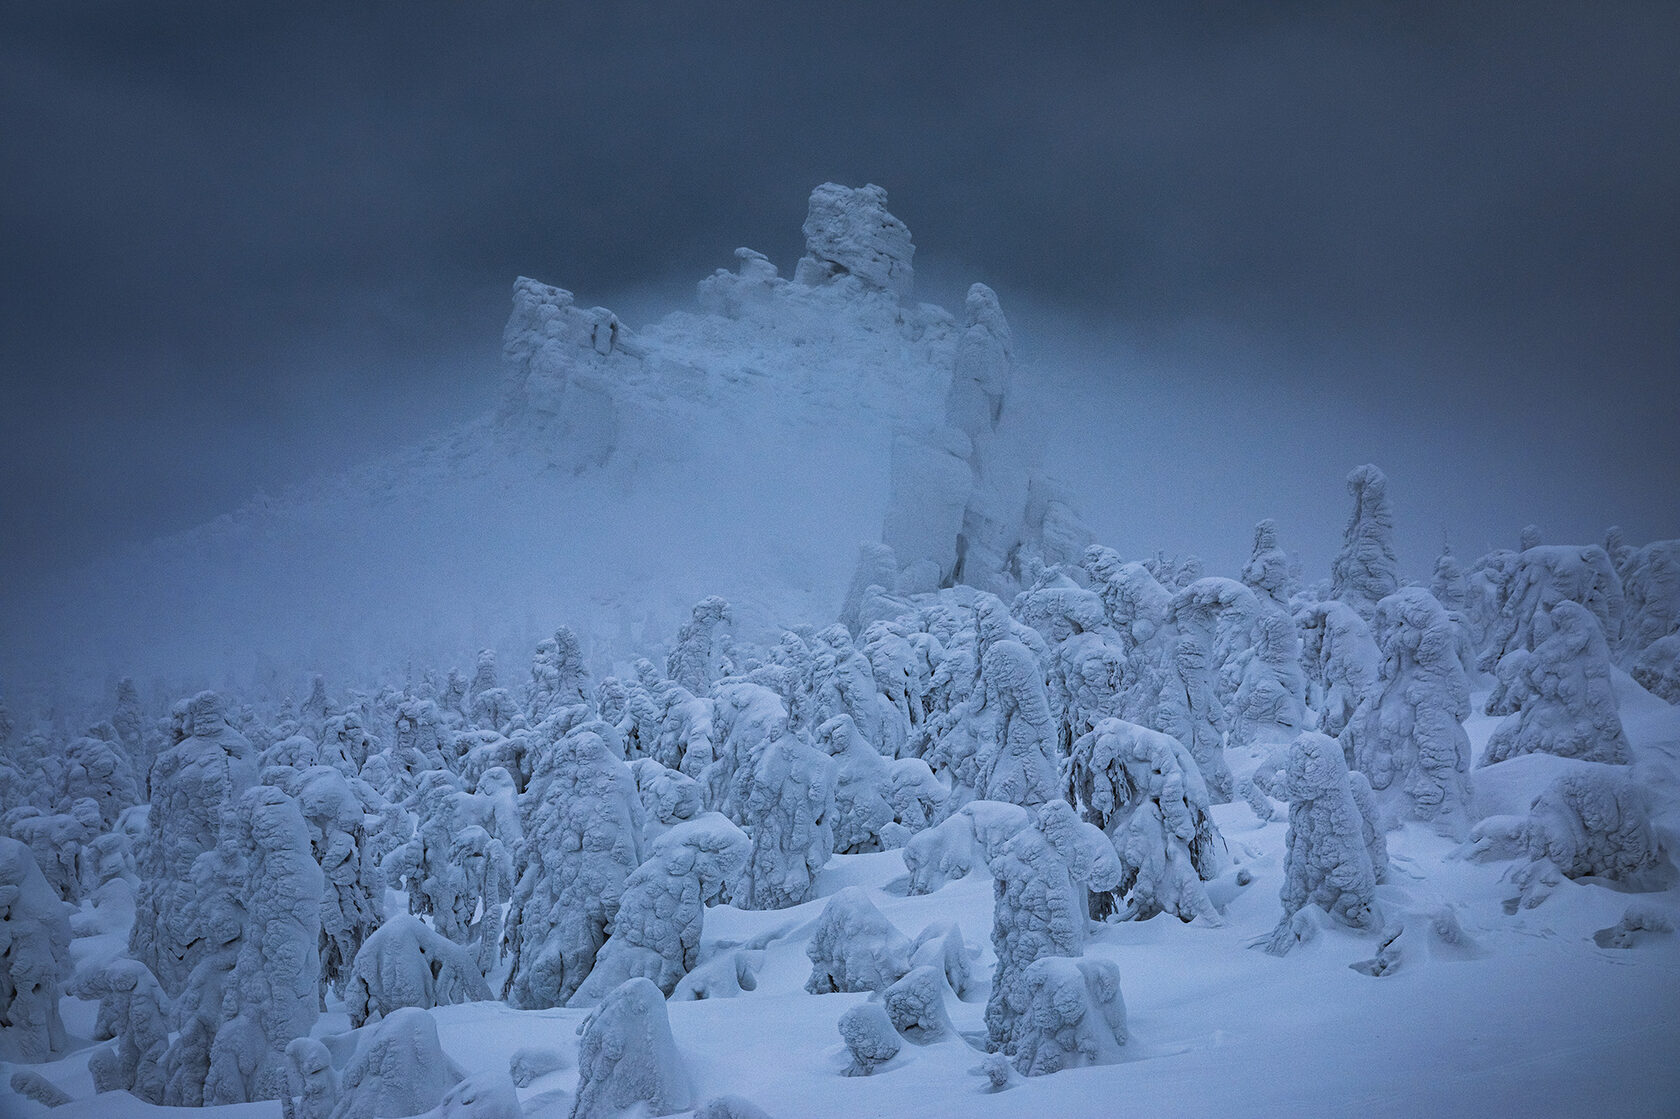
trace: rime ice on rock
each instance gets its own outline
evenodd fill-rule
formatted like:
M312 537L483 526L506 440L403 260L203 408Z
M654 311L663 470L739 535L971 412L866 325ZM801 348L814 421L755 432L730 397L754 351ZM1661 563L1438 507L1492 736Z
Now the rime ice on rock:
M635 375L642 364L639 350L630 342L628 329L606 308L579 309L571 293L522 276L514 284L512 311L504 331L503 359L504 373L499 416L504 426L522 428L545 448L552 464L576 472L605 464L618 440L620 417L612 385Z
M1367 824L1357 804L1340 744L1317 732L1304 732L1290 749L1282 787L1290 802L1284 869L1286 877L1281 896L1285 916L1267 942L1268 951L1284 955L1298 938L1294 922L1307 906L1315 906L1354 929L1371 929L1380 923L1375 909L1377 876L1366 841Z
M1457 652L1458 630L1437 601L1421 587L1406 587L1383 599L1374 611L1373 628L1382 656L1381 689L1355 712L1342 737L1354 768L1365 774L1386 811L1431 823L1441 832L1462 838L1468 826L1469 777L1469 740L1462 724L1470 712L1468 683Z
M256 782L252 744L228 723L220 698L207 691L177 705L173 715L174 743L160 755L153 768L149 839L138 860L142 883L129 950L132 957L148 967L168 995L178 995L185 986L190 972L207 949L199 931L188 924L195 858L216 846L222 805L232 802Z
M813 190L803 231L806 239L806 255L797 263L795 282L816 287L849 276L855 276L866 290L883 291L901 299L909 295L912 287L914 246L906 225L886 210L887 191L873 184L854 189L826 182Z
M1609 652L1599 623L1585 607L1567 600L1557 603L1545 617L1534 621L1537 642L1530 656L1520 658L1520 674L1513 682L1522 706L1495 729L1479 764L1488 765L1523 754L1544 753L1590 761L1616 764L1630 761L1627 739L1623 731L1613 686Z
M1398 588L1397 562L1393 546L1393 509L1387 494L1387 479L1375 465L1367 464L1352 470L1347 477L1347 487L1354 500L1354 506L1345 529L1342 547L1333 561L1331 597L1347 604L1367 620L1373 615L1377 603Z
M582 1037L578 1051L578 1087L569 1119L609 1119L640 1103L648 1116L663 1116L690 1108L693 1092L688 1073L671 1033L663 996L650 980L634 977L611 991L579 1028Z
M68 1050L69 1040L59 1014L60 986L70 968L70 932L67 909L42 874L28 847L15 839L0 837L0 1058L34 1064L56 1059Z
M1092 896L1092 915L1099 919L1119 910L1128 918L1147 919L1165 911L1187 921L1197 918L1219 920L1202 883L1217 874L1220 838L1209 813L1208 794L1193 760L1180 742L1168 735L1117 719L1106 719L1075 743L1072 758L1072 782L1085 818L1108 835L1119 858L1122 876L1112 891Z
M697 963L706 906L720 901L740 876L751 848L748 837L718 813L707 813L695 819L678 822L653 843L648 858L629 876L611 926L611 935L597 955L594 967L568 1005L593 1006L620 984L634 976L649 979L667 996Z

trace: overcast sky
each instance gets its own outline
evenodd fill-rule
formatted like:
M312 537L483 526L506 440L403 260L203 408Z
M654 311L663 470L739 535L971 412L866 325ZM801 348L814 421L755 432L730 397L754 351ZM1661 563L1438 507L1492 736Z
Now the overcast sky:
M758 248L791 272L807 193L818 181L879 182L916 237L921 296L955 306L968 279L986 279L1015 310L1024 351L1075 363L1084 388L1161 402L1136 383L1143 370L1189 397L1271 402L1220 410L1209 443L1227 452L1152 509L1245 498L1221 480L1302 471L1314 480L1260 496L1336 494L1325 523L1341 523L1340 476L1353 464L1387 452L1411 488L1395 499L1475 553L1539 519L1553 540L1623 520L1635 540L1680 532L1680 4L616 4L610 3L0 4L0 261L0 579L13 580L216 515L250 495L397 445L476 414L491 402L510 280L530 273L634 314L682 297L739 244ZM1117 544L1195 543L1185 521ZM1133 423L1197 438L1193 416ZM1242 506L1239 521L1291 511Z

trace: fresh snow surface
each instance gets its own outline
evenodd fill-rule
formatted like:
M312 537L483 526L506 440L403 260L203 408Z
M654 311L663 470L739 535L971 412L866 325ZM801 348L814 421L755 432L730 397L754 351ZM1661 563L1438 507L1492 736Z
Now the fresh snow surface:
M1286 823L1259 823L1242 801L1212 809L1231 864L1209 887L1228 920L1222 928L1170 918L1094 926L1084 953L1118 968L1129 1036L1118 1063L1009 1080L999 1092L981 1072L987 978L991 972L992 882L983 867L926 895L911 896L900 851L835 856L820 873L811 901L790 909L756 912L721 905L707 911L700 957L708 962L742 950L756 960L756 987L735 997L668 1001L670 1030L700 1102L734 1094L779 1119L851 1119L863 1115L929 1117L1170 1115L1295 1116L1674 1115L1680 1087L1680 934L1637 934L1631 948L1600 947L1593 936L1618 925L1631 906L1680 924L1680 890L1629 895L1594 881L1564 881L1540 907L1506 913L1513 862L1455 859L1455 844L1418 821L1388 835L1391 874L1376 893L1387 925L1405 924L1401 966L1378 978L1350 967L1377 955L1381 938L1331 926L1281 959L1249 946L1278 923ZM945 997L958 1036L924 1045L910 1042L869 1076L843 1076L853 1061L839 1034L842 1015L871 998L866 992L810 995L808 945L831 898L854 887L909 939L933 924L952 923L978 955L967 998ZM552 1050L559 1064L517 1091L528 1119L568 1117L578 1079L578 1031L591 1009L514 1010L498 1002L433 1008L443 1050L465 1075L504 1073L520 1049ZM1633 773L1661 807L1655 821L1672 851L1680 831L1680 710L1651 697L1618 671L1617 693L1634 760ZM94 1096L84 1048L50 1064L0 1066L0 1084L30 1068L73 1097L52 1119L278 1119L278 1101L199 1109L157 1108L123 1094ZM1579 761L1533 754L1478 771L1478 813L1517 810ZM97 1005L66 996L63 1016L75 1044L85 1046ZM24 1117L50 1114L33 1100L0 1094L0 1113ZM316 1037L348 1028L343 1004L331 997ZM1478 753L1498 719L1477 715L1466 725ZM1434 917L1449 912L1463 936L1452 945L1434 931ZM78 962L105 948L96 936L73 942Z

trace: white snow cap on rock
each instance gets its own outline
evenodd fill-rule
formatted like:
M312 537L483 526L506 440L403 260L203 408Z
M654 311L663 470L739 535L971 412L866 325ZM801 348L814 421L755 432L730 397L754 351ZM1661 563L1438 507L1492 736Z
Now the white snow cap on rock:
M815 187L810 197L808 215L803 227L807 254L797 263L795 282L816 286L854 275L866 289L884 291L902 299L910 294L913 282L912 258L915 250L908 227L886 210L887 190L874 184L852 189L832 182Z

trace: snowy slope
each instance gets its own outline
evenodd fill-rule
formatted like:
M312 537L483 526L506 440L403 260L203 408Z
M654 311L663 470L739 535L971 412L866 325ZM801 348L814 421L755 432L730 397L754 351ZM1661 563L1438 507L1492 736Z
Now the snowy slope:
M807 944L827 896L854 884L908 937L934 922L955 922L973 949L974 989L948 1007L958 1032L983 1041L981 1014L991 967L992 883L982 870L926 896L907 897L899 852L834 857L819 879L817 899L792 909L767 912L714 908L707 916L702 971L745 947L757 988L732 998L669 1002L670 1025L701 1099L727 1093L745 1097L779 1119L875 1115L917 1117L1172 1115L1293 1116L1673 1115L1680 1091L1680 935L1648 934L1631 948L1602 948L1592 939L1635 903L1680 922L1680 890L1630 896L1592 881L1566 883L1538 908L1507 914L1510 862L1476 863L1453 857L1452 843L1415 824L1389 836L1394 878L1380 892L1390 922L1403 917L1411 938L1402 967L1378 979L1349 966L1374 956L1379 938L1328 929L1281 960L1247 946L1276 923L1285 823L1258 824L1245 804L1216 808L1232 868L1212 885L1226 905L1225 928L1168 919L1098 926L1086 953L1119 966L1131 1033L1123 1063L1026 1079L994 1093L977 1071L983 1052L961 1038L905 1049L871 1077L842 1077L848 1059L835 1027L841 1015L868 995L806 993ZM576 1085L576 1046L587 1010L514 1011L497 1002L434 1009L444 1050L468 1073L506 1069L512 1051L526 1046L558 1050L564 1065L519 1092L528 1117L565 1117ZM1636 778L1653 791L1670 851L1680 836L1680 712L1617 677ZM35 1069L75 1098L55 1119L134 1116L279 1116L278 1102L196 1112L149 1107L124 1094L92 1096L84 1052ZM1510 798L1533 794L1558 766L1506 763L1477 775ZM1428 934L1431 915L1450 911L1467 938L1454 946ZM65 999L71 1033L86 1038L94 1006ZM341 1008L316 1024L317 1036L346 1027ZM1469 726L1479 752L1494 721L1478 717ZM13 1096L7 1114L37 1115L47 1110ZM77 941L79 954L99 950L94 938Z

